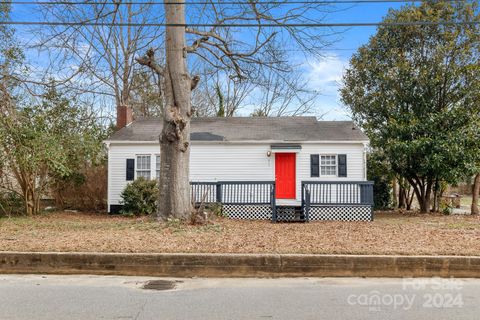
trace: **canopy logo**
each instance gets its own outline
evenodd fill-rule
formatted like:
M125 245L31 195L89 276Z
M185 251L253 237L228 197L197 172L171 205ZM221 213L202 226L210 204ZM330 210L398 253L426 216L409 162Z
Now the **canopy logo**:
M464 283L460 280L451 278L450 279L434 278L425 279L411 278L407 278L402 281L401 290L405 292L383 293L377 290L373 290L367 293L359 294L352 294L348 296L347 301L349 305L365 306L369 308L369 311L381 311L382 306L396 310L409 310L417 303L424 308L462 308L464 304L461 292Z

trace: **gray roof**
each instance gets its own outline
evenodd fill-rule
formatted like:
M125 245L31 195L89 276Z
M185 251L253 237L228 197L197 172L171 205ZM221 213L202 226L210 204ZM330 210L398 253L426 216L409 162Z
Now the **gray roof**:
M350 121L319 121L314 117L211 117L207 118L192 118L191 125L191 141L276 141L280 142L305 141L364 141L368 140L367 136ZM157 141L162 128L162 120L158 118L144 118L136 120L128 126L121 129L113 134L107 141Z

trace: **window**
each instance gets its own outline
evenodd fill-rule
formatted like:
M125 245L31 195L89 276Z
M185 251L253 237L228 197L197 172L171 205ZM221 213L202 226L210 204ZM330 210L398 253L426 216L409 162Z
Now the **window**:
M157 155L156 158L156 179L159 180L160 176L160 156Z
M336 176L336 167L337 169L336 160L336 156L334 155L322 155L321 158L321 175L324 176Z
M137 156L136 167L136 178L143 177L146 179L150 179L151 171L151 159L150 155L139 155Z

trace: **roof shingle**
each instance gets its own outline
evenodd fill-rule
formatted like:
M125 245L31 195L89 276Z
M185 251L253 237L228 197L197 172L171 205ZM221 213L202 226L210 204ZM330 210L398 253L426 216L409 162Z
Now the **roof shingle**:
M359 129L355 127L352 121L319 121L314 117L211 117L207 118L192 118L191 125L191 141L273 141L286 142L317 141L368 141L367 136ZM107 141L157 141L162 129L162 118L143 118L135 121L128 126L114 133Z

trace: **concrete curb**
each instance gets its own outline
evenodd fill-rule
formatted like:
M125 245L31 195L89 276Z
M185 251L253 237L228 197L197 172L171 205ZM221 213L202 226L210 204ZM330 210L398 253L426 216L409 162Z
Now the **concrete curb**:
M31 274L85 274L185 277L341 277L457 277L480 278L480 256L401 256L379 255L313 255L291 254L182 254L96 253L16 252L0 252L0 273Z

